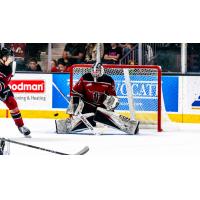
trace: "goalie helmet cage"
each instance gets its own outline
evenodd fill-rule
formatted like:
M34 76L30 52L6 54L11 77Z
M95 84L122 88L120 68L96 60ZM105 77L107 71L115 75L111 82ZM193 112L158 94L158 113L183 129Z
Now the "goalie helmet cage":
M160 66L148 65L125 65L107 64L103 64L104 69L104 73L112 77L115 82L116 92L119 99L120 103L116 110L116 111L125 116L139 120L148 127L148 125L156 125L157 131L160 132L162 131L161 113L162 111L161 106L162 102L162 96L161 81L162 71ZM83 74L91 72L92 64L73 64L70 69L70 91L71 91L76 82L80 79Z

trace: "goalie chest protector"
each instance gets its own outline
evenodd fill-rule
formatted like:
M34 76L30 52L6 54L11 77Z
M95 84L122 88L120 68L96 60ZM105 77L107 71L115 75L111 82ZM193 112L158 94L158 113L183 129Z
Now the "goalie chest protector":
M81 78L73 88L74 91L79 93L83 95L89 102L95 102L95 95L96 93L110 95L116 96L115 85L114 80L109 76L105 74L98 78L96 82L94 82L94 79L90 72L86 74L81 77ZM103 103L102 101L101 103Z

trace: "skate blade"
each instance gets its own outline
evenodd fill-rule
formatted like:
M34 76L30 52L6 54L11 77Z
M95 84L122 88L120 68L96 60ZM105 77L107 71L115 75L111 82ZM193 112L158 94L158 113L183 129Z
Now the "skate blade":
M25 138L32 138L31 135L24 135Z

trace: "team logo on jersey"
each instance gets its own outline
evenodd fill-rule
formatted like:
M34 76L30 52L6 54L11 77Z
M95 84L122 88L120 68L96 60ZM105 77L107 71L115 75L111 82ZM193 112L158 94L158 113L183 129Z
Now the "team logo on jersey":
M93 92L93 99L95 103L101 103L101 99L103 98L104 93L97 92Z
M13 92L21 93L25 92L26 93L44 93L45 89L45 84L44 80L12 80L9 85L9 86Z

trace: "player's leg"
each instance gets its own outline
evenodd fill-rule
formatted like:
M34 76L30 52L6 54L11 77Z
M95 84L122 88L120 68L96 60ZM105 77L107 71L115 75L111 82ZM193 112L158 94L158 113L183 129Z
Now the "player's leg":
M29 135L30 134L30 130L26 127L25 128L23 120L21 114L21 113L19 109L16 101L14 97L12 92L9 90L8 89L7 95L4 101L3 101L6 105L7 106L14 121L20 132L25 135Z
M98 107L94 117L94 121L98 122L103 124L117 129L125 132L129 134L138 134L139 132L139 121L131 120L128 118L118 114L112 111L109 111L103 108Z
M79 113L81 113L84 118L87 119L90 124L94 127L96 126L96 122L92 119L94 119L94 114L96 111L96 107L92 106L87 103L82 102L84 101L78 102L80 101L76 99L78 98L74 98L72 103L72 101L70 101L69 109L68 107L67 113L71 115L71 117L65 120L57 120L55 121L56 125L56 132L59 133L68 133L79 132L88 129L88 128L79 116L78 112Z
M59 133L71 133L80 132L88 129L88 128L78 116L71 116L73 117L63 120L57 120L55 121L56 125L56 132ZM94 113L84 113L86 114L82 114L89 122L93 127L97 124L93 121L94 115Z

